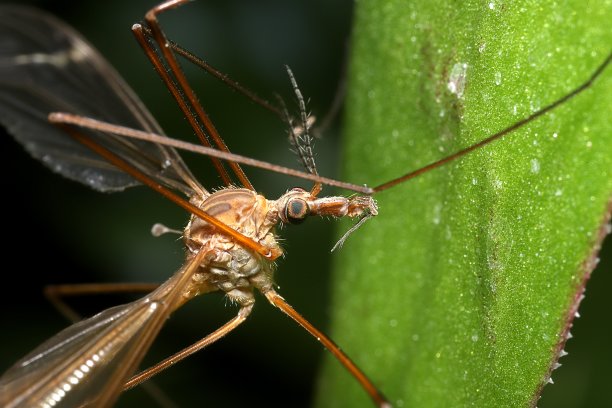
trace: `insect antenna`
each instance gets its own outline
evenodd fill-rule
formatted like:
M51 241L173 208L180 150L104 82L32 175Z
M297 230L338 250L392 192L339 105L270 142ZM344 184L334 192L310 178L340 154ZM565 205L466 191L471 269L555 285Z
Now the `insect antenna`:
M292 151L297 154L300 161L308 173L318 177L318 174L314 158L313 145L313 138L310 132L316 118L307 112L305 100L300 90L294 75L290 67L286 65L285 67L288 75L295 95L297 99L300 112L300 122L297 126L289 113L282 98L278 97L280 103L283 108L285 119L289 125L289 140L294 149ZM332 248L330 253L341 247L351 234L359 228L369 219L378 214L375 202L372 201L371 205L351 228L345 233L341 237ZM315 182L311 190L311 196L317 196L322 189L322 182ZM359 197L355 197L354 200L359 201Z
M285 65L285 67L291 83L293 91L297 100L299 109L299 124L296 124L293 118L290 114L282 98L277 96L284 115L284 119L289 125L288 133L293 152L297 155L300 162L307 172L316 176L318 175L314 158L312 138L310 131L315 121L315 117L309 114L306 109L306 102L300 90L294 75L289 66ZM313 185L311 192L312 196L317 196L322 188L321 183L317 182Z
M300 124L296 126L292 126L290 130L290 140L293 146L297 149L297 153L301 161L308 172L312 174L318 175L314 159L312 144L312 138L309 131L314 122L314 117L309 114L306 109L306 104L303 96L299 88L294 75L289 66L285 66L295 95L297 99L300 112ZM286 113L289 123L293 125L291 118Z

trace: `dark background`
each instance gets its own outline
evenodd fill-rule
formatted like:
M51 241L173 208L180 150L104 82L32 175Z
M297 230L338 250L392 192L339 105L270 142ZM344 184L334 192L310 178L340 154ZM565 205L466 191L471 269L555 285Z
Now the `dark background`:
M185 213L145 188L136 188L120 194L101 194L59 177L28 157L8 136L2 137L5 243L3 275L17 283L4 285L0 371L67 324L43 297L42 288L48 284L91 282L161 282L181 265L182 247L172 235L153 239L148 230L157 221L181 229L186 221ZM283 64L291 65L314 114L321 119L328 111L344 72L353 6L351 1L251 1L197 2L163 16L167 35L269 100L278 91L290 104L293 100ZM179 406L309 406L322 351L318 343L260 297L253 314L245 325L218 343L157 377L153 382ZM130 29L156 1L112 1L98 2L20 2L39 5L69 22L105 55L140 96L168 134L181 139L192 137L189 128L133 39ZM560 361L565 367L552 375L557 385L546 387L540 406L601 406L610 401L608 367L612 361L609 349L611 300L607 293L612 286L610 256L606 256L590 281L581 310L583 317L577 320L566 349L571 354ZM199 97L233 152L298 168L288 146L283 127L274 117L194 69L187 69ZM281 294L319 328L327 329L329 250L333 244L332 221L311 219L301 227L282 230L287 257L279 262L277 278ZM170 319L146 360L153 363L208 333L233 316L235 309L216 293L191 302ZM320 173L334 178L340 165L337 125L317 141L316 151ZM246 168L256 188L272 199L294 185L309 186L306 182ZM220 187L219 179L210 171L205 158L187 155L188 163L205 187ZM71 303L84 314L90 314L128 298L99 296ZM134 406L137 401L150 405L150 396L138 389L122 396L122 406Z

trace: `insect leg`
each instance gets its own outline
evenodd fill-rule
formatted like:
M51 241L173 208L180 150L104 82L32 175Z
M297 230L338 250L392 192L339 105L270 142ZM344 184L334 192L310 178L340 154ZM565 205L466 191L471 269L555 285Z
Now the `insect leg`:
M142 383L172 365L215 342L223 337L243 323L251 312L254 304L250 304L240 308L237 315L218 329L197 342L147 369L132 377L124 386L124 390L130 389Z
M391 405L386 398L366 375L330 338L316 328L287 303L274 289L269 289L263 292L269 302L274 306L278 308L306 330L310 334L323 344L326 349L342 364L359 383L369 395L376 405L382 408L389 408Z

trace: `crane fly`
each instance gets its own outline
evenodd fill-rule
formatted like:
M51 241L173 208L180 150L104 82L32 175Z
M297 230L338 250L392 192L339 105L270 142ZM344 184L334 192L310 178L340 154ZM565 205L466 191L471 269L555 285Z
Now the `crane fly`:
M371 195L395 186L504 136L556 107L588 87L609 63L609 57L588 81L571 93L493 136L433 164L372 188L336 181L319 176L311 163L308 142L301 141L311 125L304 105L300 106L300 116L295 120L282 109L274 108L288 123L289 130L307 172L297 172L231 154L192 92L176 60L176 53L198 63L197 57L168 42L157 20L157 14L180 5L185 1L168 1L147 12L144 25L134 25L133 32L177 101L204 146L182 143L166 138L157 123L118 76L96 52L73 31L56 20L39 12L18 8L2 8L3 30L9 30L17 41L26 37L19 27L36 28L35 39L50 45L51 49L32 50L26 41L12 43L12 54L2 55L3 84L15 97L0 117L4 125L33 155L61 174L101 191L121 190L140 181L193 214L183 234L187 252L187 262L171 278L145 297L132 303L112 308L68 328L19 361L0 380L2 403L6 406L76 406L81 404L112 405L123 388L135 386L167 366L221 338L242 323L250 313L254 302L253 288L257 289L274 305L290 316L325 345L356 378L377 405L388 406L386 398L357 366L324 335L294 311L274 289L272 264L283 252L273 232L275 224L298 224L310 215L359 218L358 224L378 213ZM169 314L191 298L211 291L221 291L240 306L237 316L182 354L173 357L130 379ZM118 116L111 116L86 101L92 94L69 100L55 98L50 82L22 84L17 77L28 70L32 78L44 81L45 74L40 68L62 70L67 64L86 65L85 76L77 79L90 83L92 93L99 90L100 98L125 108ZM239 164L254 165L311 180L315 183L311 190L291 189L277 200L268 200L256 193ZM184 149L211 156L226 187L213 192L203 187L190 172L175 149ZM318 197L323 183L359 193L351 197ZM291 74L291 81L299 101L304 101ZM15 83L5 80L15 75ZM237 182L243 187L232 187Z

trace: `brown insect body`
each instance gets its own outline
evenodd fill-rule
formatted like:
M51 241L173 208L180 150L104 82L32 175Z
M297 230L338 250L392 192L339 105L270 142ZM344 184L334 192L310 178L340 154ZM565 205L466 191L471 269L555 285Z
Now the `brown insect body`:
M278 223L298 224L309 216L356 217L360 219L349 233L378 212L376 202L368 195L362 196L317 198L323 183L365 194L373 194L395 186L496 140L551 110L588 87L609 62L611 57L594 73L591 79L562 98L482 141L424 167L373 188L333 181L317 175L307 134L312 122L293 76L288 72L300 106L301 124L295 124L285 111L286 119L298 154L308 172L297 176L316 182L311 191L291 189L276 200L269 200L254 191L239 163L292 175L299 172L231 154L189 86L176 60L175 54L188 55L188 59L207 70L197 59L166 39L157 21L157 14L183 4L185 0L171 0L152 9L145 17L146 26L134 25L132 30L208 151L163 136L153 120L141 112L136 98L124 92L122 101L132 108L137 127L146 131L119 126L113 117L101 122L92 119L96 112L66 113L63 103L42 107L21 124L30 124L32 116L56 136L32 140L33 132L17 127L13 130L33 155L63 174L103 191L120 190L134 184L130 176L193 214L182 235L188 252L184 266L158 288L137 301L110 309L65 329L18 362L0 378L0 405L13 407L50 406L112 405L122 390L132 388L185 357L218 340L241 324L251 312L255 300L253 287L262 292L269 302L293 319L324 345L359 382L377 406L389 407L387 400L368 378L333 342L296 312L274 289L274 260L283 253L274 233ZM130 379L169 314L195 296L219 290L241 306L237 316L195 344ZM212 156L226 187L213 193L203 190L173 148L185 149ZM6 9L7 16L16 13L24 21L34 21L36 26L48 25L69 39L79 37L60 23L37 12ZM24 59L35 73L45 73L28 47L9 55L7 69L13 74L19 73ZM115 75L93 49L85 48L98 67L90 72L96 83L101 74ZM65 140L71 162L63 154L48 155L56 140ZM47 70L64 68L48 53L43 55ZM83 162L95 167L94 178L84 176L79 165ZM11 28L10 33L24 46L23 33ZM119 177L103 172L109 167L126 173ZM230 164L233 176L223 169L222 160ZM236 178L245 188L231 187ZM122 83L116 78L110 84L120 88ZM10 112L21 120L19 108ZM77 65L82 60L74 58L66 60ZM49 83L34 84L46 90ZM186 194L188 200L170 190ZM152 146L152 153L142 148ZM243 89L235 82L235 90Z
M282 254L282 249L276 239L274 228L280 223L298 223L312 215L343 217L359 217L365 214L376 214L376 205L372 197L358 196L349 199L341 196L317 198L309 192L299 188L290 189L277 200L269 200L249 189L229 187L215 192L207 196L194 195L190 200L191 203L242 234L265 246L275 253ZM256 288L264 294L273 288L273 280L274 264L255 252L244 247L228 236L216 230L212 225L193 214L184 231L184 241L188 250L187 263L201 251L208 251L203 264L193 276L192 285L185 293L185 300L197 295L219 290L225 292L229 298L242 306L247 306L254 303L252 288Z
M317 198L322 183L344 187L367 194L371 189L318 177L310 159L305 173L231 154L195 96L176 61L174 52L183 52L177 45L171 51L155 15L186 2L180 0L166 2L150 10L145 17L147 27L137 24L131 29L204 145L213 161L226 187L211 194L202 187L174 149L172 139L165 137L161 129L106 61L74 31L52 17L38 11L9 6L0 10L3 23L0 27L16 48L7 51L2 68L15 77L27 92L22 97L35 100L25 116L19 98L11 98L1 119L10 125L21 124L11 130L33 155L61 174L101 191L119 191L140 182L193 214L184 235L188 251L186 263L170 278L146 296L134 302L112 308L63 330L17 362L0 379L0 405L9 407L53 406L112 405L121 391L136 386L165 368L221 338L241 324L251 312L254 301L253 288L260 290L270 302L298 323L332 352L366 389L379 406L387 400L357 367L331 340L302 317L273 288L273 261L283 253L274 236L274 228L279 222L298 224L311 215L360 217L359 225L378 212L374 200L366 196ZM201 340L130 379L170 313L195 296L218 290L225 293L241 307L236 316ZM80 100L71 106L61 98L44 98L40 105L40 92L49 92L51 71L65 79L66 64L98 85L92 89L120 95L111 105L123 113L128 112L128 118L97 121L91 118L105 115ZM238 163L254 165L316 181L313 190L291 189L276 200L268 200L256 193ZM298 148L307 148L299 156L306 160L311 153L306 143L309 120L301 98L302 128L294 131ZM57 94L81 95L74 82L67 81ZM245 188L237 188L219 159L227 160L234 176ZM28 26L39 27L41 33L32 41ZM54 57L59 49L61 55L77 55L58 62ZM24 61L32 72L28 78L22 69ZM208 70L197 58L188 54L193 62ZM73 287L56 297L79 291ZM290 73L297 96L297 84ZM188 144L175 147L194 149Z

